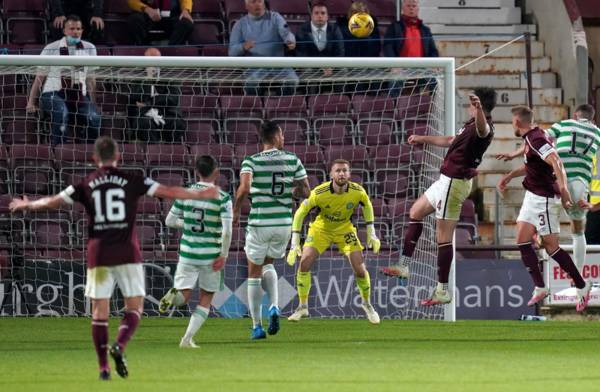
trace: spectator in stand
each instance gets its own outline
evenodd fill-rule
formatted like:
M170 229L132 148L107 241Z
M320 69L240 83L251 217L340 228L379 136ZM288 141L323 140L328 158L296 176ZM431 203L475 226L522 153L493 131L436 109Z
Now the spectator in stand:
M165 39L169 39L169 45L182 45L186 44L187 40L193 29L193 20L191 16L192 4L192 0L127 0L129 6L134 12L129 16L128 20L129 36L132 44L137 45L145 45L149 44L148 36L150 30L161 30L165 32Z
M300 25L297 35L296 55L299 57L344 57L344 46L343 37L338 27L333 23L329 23L329 17L327 5L324 0L315 0L312 2L311 17L311 21ZM330 86L326 86L320 84L317 86L311 86L307 87L310 94L320 94L331 90ZM323 68L323 76L328 77L333 74L332 68Z
M59 40L64 36L63 31L66 15L78 15L82 20L84 34L84 38L89 41L95 43L99 42L102 38L104 28L103 11L104 0L50 0L50 12L52 23L51 35L54 40Z
M344 45L342 33L338 27L332 23L328 23L329 19L328 9L324 0L315 0L312 2L311 21L300 25L297 35L297 41L296 54L300 57L344 57Z
M231 32L229 47L229 56L261 56L280 57L284 56L284 44L290 50L294 50L296 46L296 40L294 34L290 31L286 21L278 12L266 10L264 0L244 0L248 14L242 17L234 26ZM285 95L293 95L299 80L294 70L290 68L267 69L261 68L248 71L245 76L246 82L244 88L246 95L260 95L260 82L266 79L282 82L281 93Z
M348 29L348 22L352 15L356 13L363 12L370 14L368 6L363 1L354 1L351 5L346 16L338 17L336 25L340 28L344 40L345 56L348 57L380 57L381 48L380 33L377 20L372 14L371 16L374 22L374 28L372 33L368 37L362 38L355 37Z
M126 85L125 93L129 98L128 108L129 138L151 143L168 142L181 142L186 125L179 107L179 99L181 92L179 87L159 80L160 74L160 69L149 66L146 70L147 79L140 83ZM155 48L150 48L145 51L144 56L161 56L161 52Z
M384 56L389 57L438 57L439 55L430 28L424 25L423 21L418 18L419 10L419 0L404 0L402 3L401 14L401 19L390 26L387 30L384 39ZM390 95L394 96L398 96L403 88L408 87L411 82L411 87L415 86L420 89L424 87L430 91L434 90L436 83L434 79L419 79L410 81L398 81L390 83L391 88Z
M40 90L43 86L40 102L40 109L50 115L51 129L51 141L53 145L64 143L67 134L69 114L73 114L84 118L85 127L77 127L76 132L77 138L82 142L92 143L99 135L101 117L98 113L94 104L95 84L95 79L92 75L88 75L89 67L70 67L50 66L48 67L40 67L32 85L26 109L28 113L34 113L38 111L37 103ZM40 54L43 55L97 56L94 44L80 40L83 32L81 19L75 15L68 15L65 20L63 29L64 37L47 45Z
M346 57L380 57L381 47L380 33L377 20L372 14L371 16L374 22L374 28L372 32L369 36L362 38L355 37L349 30L348 26L348 22L352 15L362 12L370 14L368 6L363 1L354 1L351 5L346 16L338 17L336 25L340 28L344 41L344 51ZM353 82L346 83L343 89L347 94L376 94L381 88L381 82L374 81L369 83L357 83Z

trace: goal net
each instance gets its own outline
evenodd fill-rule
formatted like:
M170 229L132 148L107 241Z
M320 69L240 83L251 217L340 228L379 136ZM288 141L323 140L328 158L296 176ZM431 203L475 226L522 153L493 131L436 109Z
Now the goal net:
M187 185L194 182L193 157L207 153L219 160L221 171L219 185L233 196L238 184L241 161L261 149L258 131L263 119L276 120L284 131L286 149L295 153L306 166L311 188L329 179L329 163L338 157L351 161L352 180L362 184L370 195L375 211L375 226L383 245L379 256L365 250L366 267L370 271L373 304L383 318L405 318L454 319L453 306L424 308L418 305L431 292L436 281L436 252L434 222L430 216L416 251L408 286L381 274L378 269L398 261L411 204L438 176L444 150L430 146L408 145L409 135L452 134L454 126L454 78L453 59L253 58L26 56L0 56L0 75L2 79L0 167L0 289L2 315L89 315L90 307L84 296L87 219L82 205L49 212L10 215L7 206L12 196L38 198L56 193L93 171L92 144L97 135L110 135L118 141L123 155L120 167L170 185ZM138 202L137 231L145 262L147 294L145 312L156 316L158 299L172 286L177 259L179 233L163 223L172 202L145 197ZM363 317L352 271L347 261L333 248L325 252L314 267L309 306L312 316L348 318ZM248 314L246 286L247 270L243 248L249 205L243 206L241 227L234 227L233 240L225 271L225 288L214 297L213 314L224 317L244 317ZM279 259L275 264L279 276L280 306L286 315L296 307L295 270ZM38 74L46 77L40 100L33 101L40 110L27 110L27 96ZM361 242L366 246L366 230L360 210L354 218ZM112 310L119 311L123 301L116 290Z

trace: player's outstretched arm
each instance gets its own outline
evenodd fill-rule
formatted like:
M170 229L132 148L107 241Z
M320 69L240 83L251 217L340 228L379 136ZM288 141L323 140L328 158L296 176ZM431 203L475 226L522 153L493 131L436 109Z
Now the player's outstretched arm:
M525 165L522 165L522 166L504 175L500 180L497 185L497 189L502 193L505 191L506 187L510 182L513 178L519 177L525 175Z
M471 104L477 109L475 117L476 130L479 137L483 138L487 137L490 131L490 127L487 122L479 97L473 94L469 96Z
M564 168L564 166L557 153L556 152L552 152L545 158L545 162L552 166L554 172L556 177L560 192L561 196L561 200L564 208L567 209L571 208L574 204L567 186L567 177Z
M213 199L219 196L219 187L209 187L201 190L197 189L189 189L181 187L175 186L171 186L159 185L153 195L154 197L172 199L177 199L186 200L190 199L195 200L200 200Z
M496 160L501 160L506 161L504 162L510 161L515 158L521 156L523 156L525 152L525 146L524 144L516 150L512 152L504 153L499 153L495 155Z
M30 201L25 195L23 199L15 198L10 202L9 207L10 211L14 213L18 211L36 211L43 210L56 209L60 208L64 204L66 204L62 196L60 194L52 196L46 197L34 201Z
M452 143L455 137L451 136L435 136L415 135L411 135L408 139L408 143L412 145L417 144L430 144L441 147L449 147Z

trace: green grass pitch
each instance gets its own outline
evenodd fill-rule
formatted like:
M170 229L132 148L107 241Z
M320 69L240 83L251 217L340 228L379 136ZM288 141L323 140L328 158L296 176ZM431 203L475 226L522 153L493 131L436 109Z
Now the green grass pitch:
M572 391L600 389L600 373L597 368L597 359L600 354L600 325L594 322L541 322L461 321L454 323L423 321L384 321L378 326L371 326L364 320L330 320L310 319L294 324L283 321L281 333L262 341L250 341L249 320L209 319L195 339L202 347L196 350L179 350L178 342L186 327L188 319L144 319L128 349L130 378L122 381L113 370L113 380L108 383L98 381L96 360L90 334L90 320L83 318L0 318L0 391L139 391L365 391ZM114 340L119 319L111 319L111 336Z

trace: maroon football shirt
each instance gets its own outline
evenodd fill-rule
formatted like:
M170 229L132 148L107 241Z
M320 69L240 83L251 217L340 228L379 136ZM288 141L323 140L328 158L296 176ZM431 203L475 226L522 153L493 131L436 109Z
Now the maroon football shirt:
M486 118L490 131L486 137L480 137L477 133L475 118L471 119L465 123L462 129L458 131L444 159L440 172L450 178L465 179L469 179L474 177L478 174L476 168L480 165L483 155L492 141L494 134L494 129L491 117Z
M526 172L523 184L525 189L539 196L548 197L554 197L560 194L555 175L552 166L545 162L544 159L555 150L544 131L537 127L527 133L523 138L525 142L525 162Z
M79 202L83 204L88 216L87 268L93 268L97 266L112 266L131 263L142 263L142 258L136 231L136 216L138 199L145 194L152 196L159 185L151 179L128 173L113 167L101 167L89 175L78 184L68 187L60 194L67 203Z

